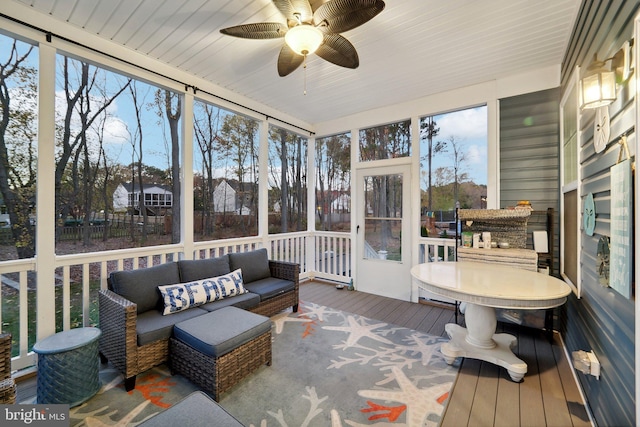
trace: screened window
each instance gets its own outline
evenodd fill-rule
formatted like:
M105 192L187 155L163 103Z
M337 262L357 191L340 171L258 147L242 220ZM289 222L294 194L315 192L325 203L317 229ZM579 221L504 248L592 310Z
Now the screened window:
M316 140L316 229L331 231L348 231L350 227L351 197L351 164L350 160L351 134L346 133L317 139Z
M0 34L0 81L2 88L0 92L0 120L3 124L0 128L0 150L3 154L0 159L0 243L5 249L0 252L0 261L19 258L32 258L35 254L35 234L36 230L35 217L37 151L37 128L38 124L37 109L38 83L38 49L31 45Z
M56 66L56 136L55 213L57 221L56 248L57 253L72 253L98 250L175 243L180 241L179 226L173 227L173 221L179 219L179 207L165 201L179 196L179 130L182 97L163 88L148 84L71 57L58 54Z
M307 230L307 139L290 131L274 126L269 127L269 180L268 184L269 214L269 233L273 234Z
M360 161L366 161L381 160L411 156L411 131L410 120L359 130L359 141Z
M207 103L196 101L194 107L194 239L198 241L258 235L258 162L259 142L258 135L259 125L256 120L228 111Z
M488 167L487 158L487 106L482 106L431 116L423 117L420 121L420 170L421 212L422 218L421 235L433 237L450 233L451 224L455 219L456 206L468 209L486 209Z

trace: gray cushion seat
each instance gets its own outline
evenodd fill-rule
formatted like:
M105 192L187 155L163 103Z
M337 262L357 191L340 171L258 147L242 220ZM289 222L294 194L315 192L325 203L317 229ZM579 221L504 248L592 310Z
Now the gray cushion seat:
M150 310L140 314L137 317L136 330L138 346L146 345L162 339L168 340L172 336L173 328L175 324L207 313L207 311L197 307L191 309L182 311L169 315L163 315L159 310Z
M192 427L243 427L240 422L227 412L208 396L201 391L197 391L190 394L186 397L166 410L156 415L140 424L141 427L165 427L182 425Z
M249 310L255 307L259 304L261 299L259 295L255 293L247 292L247 293L214 301L197 307L209 312L217 310L224 307L230 306L237 307L243 309Z
M269 299L286 292L295 290L295 282L272 277L269 265L268 253L264 247L253 251L240 253L233 253L229 254L229 262L231 271L241 268L246 289L253 293L260 295L260 300L263 301Z
M219 357L271 330L271 322L268 317L249 312L236 307L228 306L198 317L177 323L174 327L174 337L201 353L213 357Z
M161 303L160 294L157 290L157 286L174 284L180 282L180 277L177 263L170 263L172 262L142 269L112 272L109 278L111 289L117 294L122 296L137 305L137 315L147 311L157 309Z
M259 295L261 301L271 298L289 291L295 290L295 285L293 281L271 277L269 277L245 284L245 288L252 293Z

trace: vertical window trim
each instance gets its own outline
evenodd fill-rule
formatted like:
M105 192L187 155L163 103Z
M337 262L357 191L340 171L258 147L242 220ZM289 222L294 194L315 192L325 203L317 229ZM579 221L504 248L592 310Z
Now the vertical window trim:
M578 85L580 74L580 67L577 65L562 96L560 103L560 136L559 140L560 148L560 174L561 194L559 199L560 205L560 212L565 212L566 208L564 204L565 195L575 190L577 194L576 212L580 212L580 204L581 196L580 186L581 176L579 155L579 151L582 144L582 134L580 130L580 114L577 96ZM575 139L576 149L576 179L570 182L565 182L565 155L564 148L565 142L564 127L565 115L564 110L568 102L575 102L575 113L576 135ZM576 270L575 274L576 284L572 281L565 270L565 249L566 247L565 236L566 227L565 226L564 215L560 215L560 273L562 277L572 289L578 300L581 296L581 277L579 257L579 249L581 245L580 221L577 221L576 240L575 244L576 250L575 259Z

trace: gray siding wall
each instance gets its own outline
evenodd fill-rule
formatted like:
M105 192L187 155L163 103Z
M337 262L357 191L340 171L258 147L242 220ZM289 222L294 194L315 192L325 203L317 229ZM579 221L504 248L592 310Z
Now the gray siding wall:
M582 293L582 299L578 299L573 295L569 298L564 336L569 352L577 350L593 350L599 359L602 367L600 381L578 372L577 374L597 424L603 426L627 426L636 425L635 412L635 317L634 313L635 295L631 299L627 299L612 289L600 286L596 272L596 258L597 242L602 235L610 236L609 216L610 210L610 167L616 163L619 151L616 143L622 134L627 134L630 149L635 157L635 105L631 88L636 86L628 84L614 103L609 106L611 121L611 135L608 149L601 153L595 153L593 146L593 123L595 110L586 110L581 113L579 127L580 139L579 155L581 207L586 193L593 192L597 212L595 236L588 236L581 230L582 241L579 252ZM582 77L595 52L600 59L612 56L622 45L624 41L633 39L633 20L640 9L640 1L625 1L583 0L562 68L562 92L565 92L576 66L580 66ZM637 70L631 78L636 80ZM583 224L580 216L578 223Z
M535 214L531 219L529 229L545 229L534 225L534 221L544 221L547 208L553 208L555 212L553 220L553 253L556 254L552 271L556 275L558 271L559 231L558 225L559 211L559 170L560 166L559 145L559 96L560 92L558 88L502 99L500 101L500 208L516 205L519 200L530 200ZM531 241L530 235L527 242Z

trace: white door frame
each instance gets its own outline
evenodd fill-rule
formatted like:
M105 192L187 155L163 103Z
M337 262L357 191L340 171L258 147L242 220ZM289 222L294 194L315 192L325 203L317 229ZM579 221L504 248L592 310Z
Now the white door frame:
M411 281L410 270L412 263L412 238L411 227L412 223L411 176L411 163L382 165L376 161L376 165L361 167L355 170L355 179L352 184L352 192L355 188L356 197L355 212L355 279L357 289L361 291L407 301L411 301ZM401 261L368 257L365 257L364 228L365 224L364 176L402 174L402 216Z

